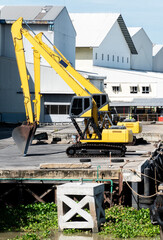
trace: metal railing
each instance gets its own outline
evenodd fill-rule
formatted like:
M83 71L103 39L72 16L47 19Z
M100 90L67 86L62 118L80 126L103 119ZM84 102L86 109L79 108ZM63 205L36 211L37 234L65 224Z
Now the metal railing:
M162 115L155 113L149 114L145 114L145 113L143 114L130 114L132 115L128 114L118 114L119 117L124 118L135 118L136 116L138 122L139 121L146 121L144 122L148 121L146 122L151 121L160 121L161 123L161 120L163 121L163 119L161 119L159 118L162 117L163 117Z

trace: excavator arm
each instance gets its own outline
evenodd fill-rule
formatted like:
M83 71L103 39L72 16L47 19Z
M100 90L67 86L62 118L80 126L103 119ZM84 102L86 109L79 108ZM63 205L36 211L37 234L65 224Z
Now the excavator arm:
M27 121L26 127L27 131L24 130L24 125L20 126L18 130L14 129L13 133L13 137L16 136L16 142L18 146L23 138L23 153L26 155L28 147L35 132L36 128L39 123L41 98L40 91L40 56L42 56L56 72L71 88L76 94L76 95L72 100L70 108L70 117L79 135L80 139L79 144L69 147L66 152L68 156L74 156L75 152L77 151L79 155L90 151L90 153L106 154L110 153L124 155L126 149L124 144L131 142L133 139L132 132L124 127L118 127L110 129L105 129L102 122L102 128L99 124L99 113L109 110L107 95L102 93L92 84L76 71L67 60L54 45L53 47L55 51L52 51L42 40L42 32L33 37L27 30L22 27L23 18L19 18L16 22L14 22L11 29L19 72L23 90ZM26 68L24 51L23 46L23 35L31 44L33 49L34 59L34 69L35 89L34 112L34 118L33 115L28 81L28 77ZM77 118L84 118L85 127L84 131L81 130L75 119Z
M42 36L44 35L46 39L46 36L42 33L40 33L35 36L36 41L49 53L51 57L57 61L59 65L61 63L65 71L72 76L75 80L77 82L86 89L87 92L92 96L96 103L98 109L99 119L101 123L101 128L103 128L106 122L109 123L110 126L113 125L111 119L110 109L108 95L105 93L103 93L88 80L82 76L79 72L74 69L70 63L56 47L57 46L52 45L54 51L42 41Z
M43 33L39 33L39 34L35 36L36 41L50 54L52 58L53 58L60 63L66 63L62 65L64 67L66 72L67 72L78 82L89 92L89 94L93 96L95 101L98 100L98 105L96 101L96 103L98 106L98 111L105 111L105 112L110 110L108 96L107 94L103 93L87 79L83 77L80 73L73 68L71 64L64 56L56 47L57 46L52 45L54 51L42 41L42 37Z
M73 99L74 102L72 110L71 118L79 117L86 118L93 118L96 126L98 125L98 118L97 107L96 103L88 91L83 88L80 83L78 83L69 72L64 70L68 66L65 58L61 59L49 53L47 45L43 45L40 41L41 33L33 37L27 30L22 27L23 18L19 18L16 22L13 23L11 30L14 44L17 63L24 97L24 102L27 122L14 130L12 135L16 143L23 154L26 155L29 145L31 141L36 130L37 125L39 124L41 103L40 86L40 55L45 58L45 59L49 64L71 88L75 92L78 97ZM23 42L23 36L33 45L34 65L35 92L34 107L34 115L32 108L29 86L28 82L29 78L27 73L26 66L24 51ZM82 102L80 111L76 111L76 103Z
M15 142L20 150L24 155L25 156L28 150L31 141L36 129L36 125L39 121L38 113L35 117L35 122L34 122L32 106L31 102L31 98L28 80L29 80L29 75L27 74L27 70L26 66L25 57L24 51L23 40L21 32L17 26L13 24L12 27L12 35L15 49L15 53L19 72L19 74L21 82L21 87L23 92L24 98L24 102L26 117L26 122L20 126L15 128L12 133L12 136ZM41 92L36 88L39 84L39 76L35 78L35 112L37 112L36 109L38 109L37 105L40 105L40 96L38 96L38 92ZM38 75L39 69L39 67L36 72L36 75Z
M24 98L24 102L26 114L27 122L29 123L33 123L33 113L32 109L30 92L29 88L28 79L29 81L29 76L27 73L25 58L24 51L23 41L21 32L17 26L13 24L12 27L12 35L15 49L15 53L18 67L20 79L21 79L21 87L23 92Z

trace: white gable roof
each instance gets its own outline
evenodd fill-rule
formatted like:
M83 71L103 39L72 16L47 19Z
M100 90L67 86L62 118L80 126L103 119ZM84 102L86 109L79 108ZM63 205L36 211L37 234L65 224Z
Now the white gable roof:
M70 16L77 33L76 44L77 47L95 47L99 46L113 25L116 21L120 14L116 13L71 13Z
M153 47L153 56L157 55L157 54L163 47L163 45L157 44L156 43Z
M76 44L77 47L99 47L99 46L106 36L117 20L123 35L129 47L132 54L137 54L137 52L133 42L130 36L121 14L117 13L71 13L70 16L73 24L77 33Z
M132 38L137 32L139 32L141 29L141 27L129 27L127 28Z

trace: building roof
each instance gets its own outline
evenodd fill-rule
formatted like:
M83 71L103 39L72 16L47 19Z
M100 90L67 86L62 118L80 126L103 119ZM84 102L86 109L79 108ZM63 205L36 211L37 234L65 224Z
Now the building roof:
M126 26L122 17L119 13L71 13L70 15L72 22L73 23L77 33L76 46L79 47L98 47L104 39L115 23L117 21L121 29L122 33L124 36L132 54L137 54L137 52L133 42L130 36Z
M149 99L145 98L135 98L131 101L112 101L110 102L110 106L116 106L114 107L123 106L136 106L151 107L156 107L163 106L163 98L147 98Z
M102 80L106 79L106 76L100 75L97 73L85 71L78 70L79 73L87 79L92 80Z
M132 37L143 28L139 27L129 27L127 28L131 37Z
M0 9L0 19L2 19L6 21L14 21L18 19L19 17L23 17L24 20L35 21L53 21L60 13L63 9L65 7L61 6L5 6Z
M153 56L157 55L157 54L163 47L163 45L159 44L155 44L153 47Z

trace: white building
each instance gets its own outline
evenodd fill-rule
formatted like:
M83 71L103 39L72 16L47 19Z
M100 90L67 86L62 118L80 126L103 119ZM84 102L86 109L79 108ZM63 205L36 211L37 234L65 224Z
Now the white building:
M100 13L88 14L84 13L76 14L72 13L70 16L74 25L77 34L76 49L76 65L77 69L81 69L98 73L106 76L105 85L106 86L105 90L108 94L111 103L109 105L114 106L122 112L129 113L132 107L152 107L163 106L162 90L163 88L163 74L160 74L152 72L152 42L142 28L129 28L129 31L128 31L121 15L119 14Z
M147 35L143 28L137 27L129 27L128 30L138 53L137 55L132 55L131 58L131 69L143 71L152 71L152 53L153 45L151 41Z
M163 72L163 45L155 44L153 47L153 71L158 72Z
M143 71L126 70L97 67L94 66L93 69L94 72L102 73L109 77L105 81L106 86L105 90L108 94L109 98L111 102L110 105L115 106L121 108L121 112L129 112L130 108L128 107L154 107L163 106L162 90L163 88L163 74L159 73Z
M76 68L82 70L89 67L93 66L109 67L114 68L127 69L131 68L131 54L137 54L137 52L121 15L117 13L71 13L70 16L74 25L75 29L77 33L76 42Z

